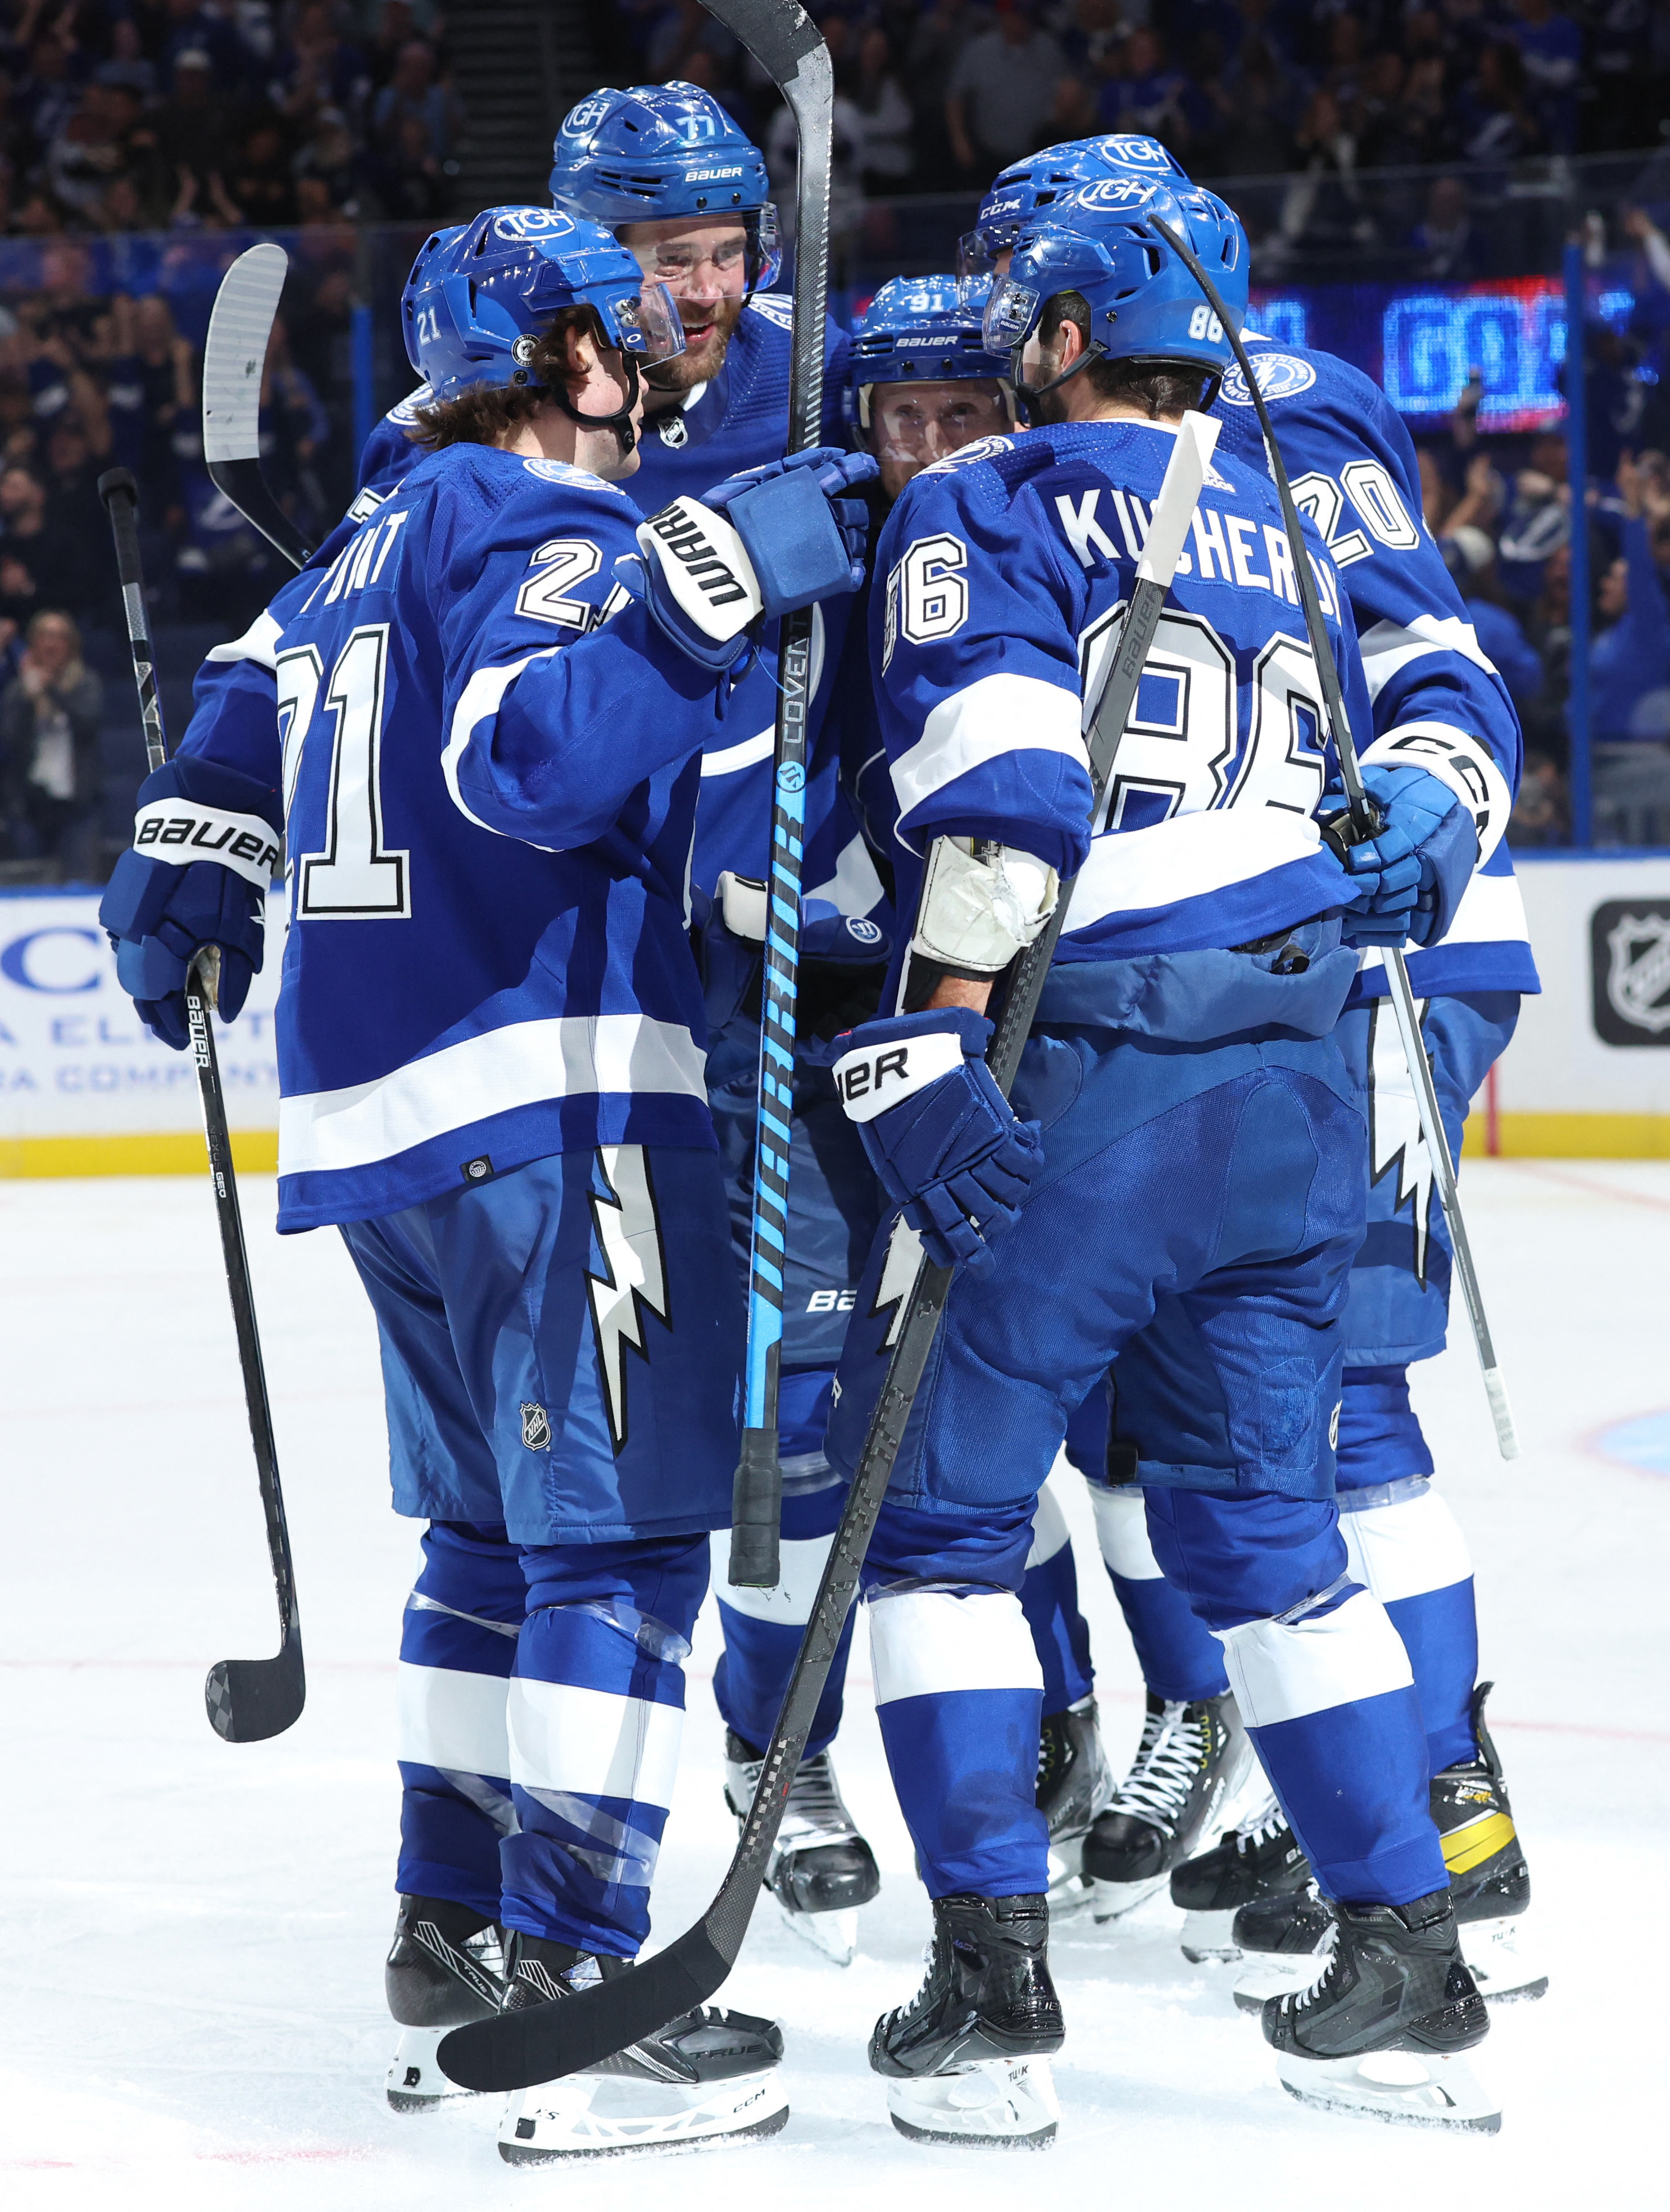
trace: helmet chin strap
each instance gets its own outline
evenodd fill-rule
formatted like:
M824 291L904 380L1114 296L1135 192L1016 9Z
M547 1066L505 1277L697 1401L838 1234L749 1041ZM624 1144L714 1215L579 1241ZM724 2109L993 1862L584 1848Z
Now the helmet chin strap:
M1011 378L1017 399L1029 408L1043 397L1057 389L1096 359L1106 356L1107 349L1101 341L1091 340L1079 357L1072 366L1041 386L1034 387L1025 383L1023 374L1023 357L1027 340L1011 349Z
M621 357L626 368L629 390L624 406L607 415L589 415L580 410L570 398L566 385L560 380L546 384L544 388L556 403L573 421L590 429L612 429L619 443L622 459L632 453L637 443L637 431L631 416L638 404L641 388L638 363L634 355L622 349Z

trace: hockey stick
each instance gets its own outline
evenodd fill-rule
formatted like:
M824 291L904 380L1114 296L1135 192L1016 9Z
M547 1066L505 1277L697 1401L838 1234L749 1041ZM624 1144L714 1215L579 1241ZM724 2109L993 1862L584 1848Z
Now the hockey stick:
M209 1673L205 1694L210 1723L226 1741L242 1743L274 1736L291 1726L302 1711L306 1687L291 1554L222 1084L210 1018L218 986L220 949L211 945L196 956L185 991L192 1059L196 1066L222 1243L281 1623L281 1649L270 1660L218 1662ZM144 592L137 530L137 490L131 473L120 468L100 476L97 488L110 516L149 768L162 767L167 756Z
M1337 671L1328 643L1315 574L1266 402L1239 331L1216 287L1186 240L1157 214L1147 218L1184 264L1224 328L1255 407L1289 538L1304 617L1341 772L1354 842L1373 838L1380 825L1379 811L1363 786ZM1454 1264L1467 1307L1501 1456L1509 1461L1519 1455L1516 1434L1461 1211L1454 1168L1439 1106L1432 1070L1420 1034L1416 1002L1401 947L1384 949L1388 989L1445 1217L1449 1226Z
M312 550L273 495L261 470L258 422L261 389L268 347L288 267L288 255L276 243L265 242L247 249L228 268L216 294L203 350L202 413L204 458L211 481L238 510L297 569L306 564Z
M624 1973L572 1996L453 2030L438 2046L440 2068L461 2086L479 2091L523 2088L578 2071L622 2050L714 1995L734 1965L761 1890L766 1868L944 1310L953 1272L919 1258L917 1272L815 1604L732 1865L707 1913L667 1948ZM1207 417L1186 414L1151 518L1128 612L1094 714L1089 741L1092 824L1096 820L1219 426ZM993 1070L1006 1091L1034 1018L1073 885L1063 884L1054 915L1029 956L1016 963L992 1047L1005 1056Z
M770 1589L779 1582L782 1479L779 1444L778 1405L786 1252L803 848L814 608L786 616L781 623L756 1135L743 1438L735 1481L728 1577L732 1585ZM708 12L732 33L768 73L795 118L799 143L788 452L804 451L818 442L822 422L834 93L832 64L821 34L796 0L702 0Z

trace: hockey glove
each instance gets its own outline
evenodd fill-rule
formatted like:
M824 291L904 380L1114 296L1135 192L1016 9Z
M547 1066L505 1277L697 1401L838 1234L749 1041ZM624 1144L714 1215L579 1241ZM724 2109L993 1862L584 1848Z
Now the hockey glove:
M825 599L857 591L863 580L867 513L862 501L839 495L878 472L871 458L821 447L726 479L701 501L680 497L641 526L637 533L641 553L616 563L616 577L631 596L643 601L659 629L691 658L715 670L729 669L748 647L751 626Z
M240 1012L263 957L264 895L279 858L282 830L277 793L245 774L206 759L179 756L152 773L139 789L134 845L118 860L101 902L99 915L117 954L118 978L149 1029L176 1050L188 1042L185 990L191 960L208 944L222 948L217 1009L227 1021Z
M1370 764L1362 769L1363 783L1382 812L1382 829L1373 840L1347 848L1341 857L1358 894L1345 908L1343 938L1352 947L1426 945L1445 936L1479 860L1479 843L1473 815L1447 783L1421 769Z
M888 1196L921 1237L929 1257L941 1267L987 1261L990 1240L1016 1222L1042 1156L1040 1125L1018 1121L985 1066L983 1054L993 1025L970 1009L950 1008L871 1021L851 1033L850 1047L834 1064L833 1073L846 1113L858 1126L867 1156Z

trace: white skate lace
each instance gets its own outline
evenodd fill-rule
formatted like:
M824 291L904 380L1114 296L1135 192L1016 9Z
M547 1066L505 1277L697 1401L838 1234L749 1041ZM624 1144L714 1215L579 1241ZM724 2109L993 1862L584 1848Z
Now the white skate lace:
M1237 1853L1245 1856L1288 1830L1288 1825L1284 1815L1272 1794L1248 1820L1242 1822L1236 1832L1235 1847Z
M1160 1713L1148 1715L1136 1759L1111 1802L1109 1812L1131 1814L1160 1827L1167 1834L1173 1833L1187 1805L1194 1782L1204 1765L1207 1741L1206 1730L1199 1722L1187 1719L1185 1704L1168 1702Z
M779 1836L786 1842L791 1840L796 1848L847 1840L857 1834L852 1819L841 1798L828 1752L801 1764L789 1796Z

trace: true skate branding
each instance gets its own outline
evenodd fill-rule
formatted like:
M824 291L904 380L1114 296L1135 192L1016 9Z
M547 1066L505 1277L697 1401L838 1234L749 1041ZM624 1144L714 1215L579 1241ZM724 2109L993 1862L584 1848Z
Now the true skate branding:
M679 500L649 520L638 532L640 544L655 553L682 611L707 635L720 641L732 637L759 609L761 599L752 567L739 535L727 521L695 500ZM746 611L738 616L720 611L739 607Z
M271 828L258 817L233 813L175 798L155 801L138 810L136 817L135 848L184 867L197 860L214 860L264 890L276 871L280 849Z
M864 1123L897 1104L962 1066L964 1057L961 1039L953 1032L942 1032L850 1051L835 1062L832 1073L847 1115L850 1120Z

